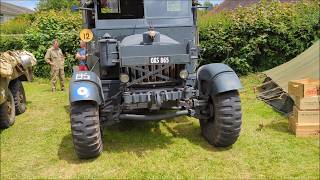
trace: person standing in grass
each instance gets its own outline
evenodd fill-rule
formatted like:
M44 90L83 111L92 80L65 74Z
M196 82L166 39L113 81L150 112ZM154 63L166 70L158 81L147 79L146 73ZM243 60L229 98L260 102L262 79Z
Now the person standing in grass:
M87 59L87 52L86 43L83 41L80 42L80 47L76 55L76 59L79 60L79 71L88 71L87 62L86 63Z
M51 67L51 80L52 92L55 92L56 90L56 83L59 76L61 89L63 92L65 89L65 84L64 86L65 80L64 65L64 61L65 59L61 49L59 47L59 43L57 39L54 39L52 43L53 45L52 47L48 49L46 54L45 56L45 60Z

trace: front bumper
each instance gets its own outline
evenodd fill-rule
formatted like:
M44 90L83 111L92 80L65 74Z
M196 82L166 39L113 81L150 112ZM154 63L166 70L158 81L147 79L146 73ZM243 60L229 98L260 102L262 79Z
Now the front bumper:
M144 90L129 92L125 92L123 93L123 97L124 103L123 101L124 108L125 110L144 109L148 109L155 110L160 109L165 102L177 102L178 105L180 101L185 101L199 96L199 91L191 87L184 87L186 88L164 89Z

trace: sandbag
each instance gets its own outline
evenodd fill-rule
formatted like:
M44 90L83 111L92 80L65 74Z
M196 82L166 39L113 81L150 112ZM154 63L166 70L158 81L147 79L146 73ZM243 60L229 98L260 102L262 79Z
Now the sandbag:
M8 63L4 61L1 61L0 59L0 76L3 77L10 77L13 73L13 68L10 63Z

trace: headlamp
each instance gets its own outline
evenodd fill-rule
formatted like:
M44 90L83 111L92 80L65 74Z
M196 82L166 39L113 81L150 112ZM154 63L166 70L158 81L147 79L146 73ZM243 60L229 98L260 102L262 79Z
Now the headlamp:
M121 82L124 83L128 83L130 78L129 77L127 74L122 73L121 75L120 73L120 77L119 77Z
M179 75L181 75L179 76L183 79L187 79L189 76L189 74L187 70L182 70Z

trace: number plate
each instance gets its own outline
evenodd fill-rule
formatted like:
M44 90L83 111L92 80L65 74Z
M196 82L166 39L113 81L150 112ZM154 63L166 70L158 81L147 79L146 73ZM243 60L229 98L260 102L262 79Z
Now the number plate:
M166 64L170 63L170 57L166 56L160 56L156 57L150 57L149 61L150 59L150 64Z
M76 80L90 80L90 75L86 74L76 74Z

